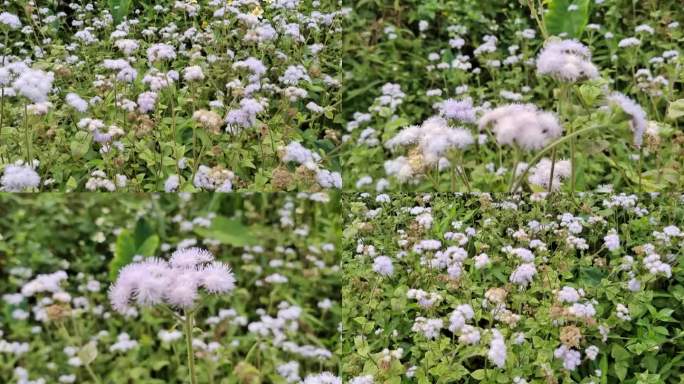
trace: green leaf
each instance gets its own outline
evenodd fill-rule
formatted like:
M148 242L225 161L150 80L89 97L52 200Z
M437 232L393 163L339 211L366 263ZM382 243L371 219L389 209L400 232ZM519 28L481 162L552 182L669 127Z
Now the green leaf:
M160 240L156 234L147 238L137 249L135 253L136 255L147 256L153 256L159 244Z
M137 249L135 245L134 237L132 235L129 230L124 230L118 235L115 246L114 257L109 264L109 275L111 280L114 281L118 275L120 269L131 262Z
M81 361L84 365L88 365L92 363L96 358L98 354L97 348L97 344L95 341L91 341L87 344L79 351L78 356Z
M70 149L72 157L77 160L83 157L89 150L91 146L92 138L88 133L83 131L78 131L70 143Z
M615 364L614 369L616 375L619 379L621 383L625 378L627 373L628 367L628 363L624 362L619 362Z
M132 4L132 0L108 0L109 8L116 25L117 24L120 23L129 13L131 9Z
M667 119L672 120L676 120L684 116L684 99L679 99L670 103L668 107L667 114Z
M485 377L485 370L483 369L479 369L472 372L471 371L471 375L474 379L482 381Z
M629 360L631 356L630 354L625 348L618 344L613 344L612 347L611 352L611 356L614 358L618 361L622 361Z
M548 13L546 13L544 22L547 30L550 35L560 36L562 33L566 33L568 38L580 38L589 20L589 0L549 0ZM571 6L578 8L574 10L569 10Z
M257 240L251 232L249 228L244 225L239 221L234 219L230 219L222 216L218 216L212 221L212 225L208 228L195 228L195 233L204 237L214 239L220 241L221 243L236 246L243 246L255 244Z

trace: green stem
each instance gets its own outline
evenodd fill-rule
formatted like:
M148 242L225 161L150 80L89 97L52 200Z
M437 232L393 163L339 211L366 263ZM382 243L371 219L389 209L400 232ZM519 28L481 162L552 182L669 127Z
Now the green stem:
M553 180L555 167L556 157L556 149L555 147L552 151L552 158L551 169L550 173L548 189L548 193L552 193Z
M86 363L85 367L87 371L95 383L99 384L101 382L88 363L87 365Z
M572 133L561 138L552 143L537 153L531 160L526 168L513 184L514 186L520 183L527 175L529 171L547 152L568 141L575 138L581 134L600 128L604 128L608 126L607 124L602 124L588 127L572 132Z
M184 327L186 338L187 351L187 355L190 377L190 382L193 384L197 384L197 379L195 369L195 365L194 354L192 344L192 334L193 324L192 326L193 318L192 313L187 311L184 312L185 316Z
M520 151L516 144L514 147L514 162L508 189L509 193L513 193L514 182L516 179L516 175L518 166L520 159Z
M30 166L31 161L30 160L29 136L28 114L28 103L25 103L24 113L25 123L25 127L24 131L25 135L26 155L26 166Z

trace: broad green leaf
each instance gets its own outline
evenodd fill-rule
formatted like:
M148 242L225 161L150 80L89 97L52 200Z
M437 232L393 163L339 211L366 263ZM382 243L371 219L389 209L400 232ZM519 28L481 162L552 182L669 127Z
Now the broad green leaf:
M218 240L223 244L227 244L235 246L243 246L255 244L257 240L254 235L250 230L250 228L244 225L239 220L231 219L221 216L217 216L212 222L211 226L208 228L195 228L195 233L207 238Z
M123 18L127 16L131 10L132 6L132 0L108 0L109 8L115 23L117 24L121 22Z
M153 256L159 244L160 239L156 234L147 238L143 243L143 244L138 247L135 254L143 256Z
M70 143L71 156L76 160L82 158L89 151L92 141L92 137L88 133L83 131L78 131L74 136L74 137Z
M109 265L109 275L111 280L114 281L118 275L120 269L131 262L137 249L135 245L134 237L132 235L129 230L123 230L118 236L116 241L115 248L114 257Z
M589 20L589 0L550 0L548 3L548 12L546 13L544 22L547 30L550 35L560 36L565 32L567 38L580 38Z
M87 344L79 351L78 356L81 361L84 365L88 365L92 363L96 358L98 354L97 348L97 344L95 341L91 341Z
M684 116L684 99L679 99L670 103L668 107L667 114L667 118L670 120L676 120Z

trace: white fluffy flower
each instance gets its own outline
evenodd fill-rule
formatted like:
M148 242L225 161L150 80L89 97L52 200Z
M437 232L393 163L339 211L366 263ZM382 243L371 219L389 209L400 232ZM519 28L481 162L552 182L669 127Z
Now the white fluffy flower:
M506 358L506 346L502 335L499 330L494 328L490 331L492 331L492 339L490 343L490 347L488 353L488 357L491 362L499 368L503 368L505 364Z
M21 28L22 24L20 20L16 15L7 12L4 12L0 13L0 24L3 24L11 29L15 30L16 29Z
M573 371L581 362L581 356L580 352L570 348L564 345L562 345L554 351L554 356L559 359L563 360L563 367L568 370Z
M549 158L542 158L535 166L531 168L528 180L530 184L544 188L546 191L549 187L549 182L551 182L551 191L558 191L561 186L562 180L570 176L571 174L571 163L567 160L556 161L555 166ZM553 178L551 181L551 170L553 166Z
M547 145L550 141L558 137L562 134L563 130L556 117L553 113L541 111L535 106L531 104L511 104L499 107L484 114L479 121L479 126L481 130L491 126L494 134L498 143L504 145L518 145L520 148L528 150L540 149Z
M604 238L604 244L609 251L613 251L618 249L620 246L620 240L616 230L612 228Z
M392 262L390 258L386 256L379 256L374 259L373 264L373 271L383 276L390 276L394 273L394 268Z
M641 106L623 94L618 92L613 92L607 99L610 104L616 105L628 115L630 116L630 124L633 134L633 139L635 147L639 147L642 145L643 135L647 128L648 124L646 113Z
M84 112L87 111L88 107L88 102L80 97L80 96L74 93L70 93L66 95L65 100L69 105L75 109L80 112Z
M564 40L560 41L549 41L539 55L537 59L537 73L544 75L549 75L557 79L572 82L584 79L596 79L599 75L598 70L595 65L591 62L591 55L588 48L576 40Z
M532 263L524 263L514 270L509 279L512 283L517 284L523 286L527 286L532 280L534 276L537 272L535 265Z
M392 138L385 143L385 148L394 149L399 146L407 146L416 145L421 152L425 164L433 166L451 149L464 149L474 143L473 135L466 129L449 127L447 121L441 117L436 116L426 120L421 126L410 126L405 128Z
M13 84L13 88L21 95L36 103L46 102L48 98L48 94L51 90L54 79L54 74L51 72L45 72L41 70L28 69L20 74Z
M5 167L3 175L0 179L0 183L2 186L2 191L13 192L19 192L38 187L40 183L40 177L33 167L21 164L10 164Z

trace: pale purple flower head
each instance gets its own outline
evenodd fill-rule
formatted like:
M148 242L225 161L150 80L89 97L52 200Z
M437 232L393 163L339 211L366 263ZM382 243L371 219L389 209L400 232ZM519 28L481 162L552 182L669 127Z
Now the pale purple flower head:
M121 313L126 313L132 303L142 306L152 306L163 304L178 308L190 308L194 306L200 294L199 289L203 288L209 293L215 294L231 292L235 287L235 278L228 265L214 260L214 256L206 250L198 248L179 249L172 254L170 261L157 258L149 258L141 262L130 264L121 270L116 282L112 286L109 292L110 301L114 309Z

